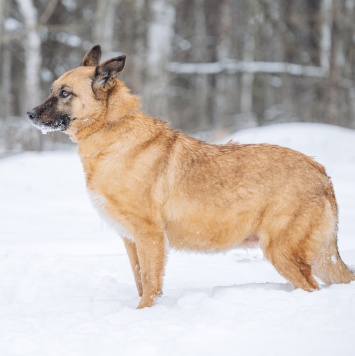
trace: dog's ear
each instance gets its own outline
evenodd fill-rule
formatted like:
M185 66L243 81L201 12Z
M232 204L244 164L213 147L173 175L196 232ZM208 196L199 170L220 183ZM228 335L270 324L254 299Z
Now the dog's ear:
M96 90L107 90L112 86L111 83L113 83L112 79L116 78L122 71L125 65L126 55L123 55L110 59L104 62L100 65L96 67L94 76L93 81L93 88Z
M81 66L98 66L100 62L101 56L101 47L100 45L96 45L90 49L86 54L83 59L80 65Z

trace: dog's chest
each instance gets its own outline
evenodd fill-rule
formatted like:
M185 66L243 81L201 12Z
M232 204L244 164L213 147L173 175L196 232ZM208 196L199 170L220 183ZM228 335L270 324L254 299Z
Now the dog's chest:
M92 191L88 188L88 193L91 201L94 207L102 219L119 234L122 238L126 238L134 241L132 234L128 230L123 221L116 216L115 217L111 216L107 209L107 202L104 196L98 193Z

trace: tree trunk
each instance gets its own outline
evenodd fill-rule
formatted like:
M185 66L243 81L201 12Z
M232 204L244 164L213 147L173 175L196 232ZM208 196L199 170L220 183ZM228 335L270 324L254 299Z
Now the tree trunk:
M193 60L197 62L202 61L208 61L208 57L206 41L207 40L206 21L206 17L204 4L204 0L193 0L193 4L192 4L194 12L194 31L193 54ZM209 120L207 111L209 90L209 85L207 75L203 74L194 76L195 81L194 88L198 93L198 100L196 100L195 104L197 127L198 130L202 130L207 125Z
M1 59L2 45L2 35L3 25L5 17L4 13L5 1L6 0L0 0L0 57Z
M41 39L36 27L37 25L37 12L32 0L17 0L18 6L24 21L24 24L26 28L26 36L24 44L25 56L25 98L23 108L24 112L37 105L41 99L40 78L41 60L42 62L41 53Z
M147 64L146 68L148 81L145 92L148 105L154 115L168 117L168 103L166 94L168 77L165 67L169 60L175 15L174 7L170 3L163 0L151 0L150 5L151 22L149 22L147 34L147 54L146 58Z
M6 44L2 45L1 56L1 86L0 90L1 94L1 116L4 118L14 115L13 104L13 99L11 83L11 59L12 55L9 46Z
M321 10L321 30L320 53L320 65L328 74L330 67L330 62L332 42L332 35L331 31L332 21L332 12L333 0L322 0L321 7L320 12Z
M113 52L114 52L113 45L114 24L116 12L116 10L121 0L101 0L97 2L97 7L95 17L95 24L93 32L93 38L95 43L101 45L104 51L107 56Z
M40 103L41 99L40 73L42 60L41 53L41 41L40 36L37 30L38 21L37 16L37 12L32 0L16 0L26 29L26 36L23 45L24 49L25 71L25 88L23 104L21 110L24 114L29 110ZM37 149L42 150L42 135L39 134L39 139Z
M6 118L8 115L8 110L7 99L9 95L9 92L7 92L5 84L5 75L10 80L10 72L5 71L5 69L8 69L6 63L7 65L6 57L7 59L6 52L6 48L3 42L3 36L2 38L3 30L3 26L4 20L6 16L4 13L5 4L5 0L0 0L0 48L1 70L1 76L0 99L0 104L2 108L2 112L0 118ZM6 85L8 82L6 80Z
M255 44L255 38L257 31L257 16L261 16L257 12L256 5L253 0L248 4L250 10L249 21L245 32L244 47L243 56L243 60L248 62L254 60ZM243 73L241 78L240 111L249 115L252 113L252 106L254 74L250 73Z
M321 29L320 30L319 21L320 8L321 6L320 1L308 0L306 2L306 9L308 20L309 35L307 36L309 44L306 46L309 48L308 53L310 57L311 63L315 65L319 65L320 61L320 56L319 58L320 53L319 49L320 45L320 41L319 41Z
M221 4L220 14L219 35L219 42L216 49L218 62L222 62L227 60L230 58L230 54L232 43L231 41L232 37L232 11L231 0L223 0ZM228 107L228 103L226 102L229 98L227 91L234 90L227 87L229 83L224 72L216 75L216 90L214 112L214 128L217 132L217 136L220 130L222 130L225 123L226 109Z

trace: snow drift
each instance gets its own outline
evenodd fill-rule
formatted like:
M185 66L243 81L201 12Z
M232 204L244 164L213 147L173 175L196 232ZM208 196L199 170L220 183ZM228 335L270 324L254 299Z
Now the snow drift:
M348 285L334 285L312 293L293 289L263 257L260 250L234 250L224 254L204 255L170 252L165 279L164 295L153 308L138 311L134 309L138 302L134 281L122 241L99 218L91 206L85 190L82 169L75 152L47 152L42 154L28 153L0 160L0 354L5 356L16 355L106 356L121 355L244 355L332 355L336 353L345 356L354 354L353 337L355 333L355 282ZM311 156L324 165L333 180L340 210L339 248L342 258L350 267L355 268L355 131L337 127L317 124L281 124L272 126L241 131L229 138L245 143L267 142L291 147Z

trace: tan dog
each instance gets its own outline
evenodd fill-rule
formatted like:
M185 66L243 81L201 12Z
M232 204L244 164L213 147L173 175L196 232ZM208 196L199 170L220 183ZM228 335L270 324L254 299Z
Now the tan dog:
M237 247L246 247L258 244L279 273L287 279L297 288L312 291L320 287L314 277L319 277L325 284L348 283L355 279L354 275L341 260L337 247L337 231L338 211L332 184L323 167L311 158L290 149L266 144L235 144L217 145L207 144L169 128L166 123L141 113L139 100L116 77L124 68L125 56L120 56L100 64L101 46L95 46L85 56L79 68L67 72L54 82L52 92L48 99L27 114L33 124L41 129L65 131L77 144L86 175L86 184L96 208L122 235L132 267L140 299L139 308L151 306L162 291L162 282L168 246L178 249L209 252L223 251Z

